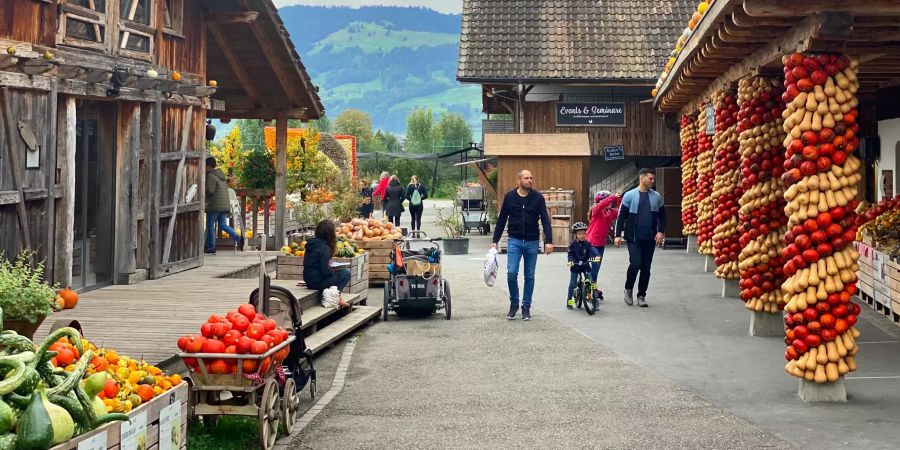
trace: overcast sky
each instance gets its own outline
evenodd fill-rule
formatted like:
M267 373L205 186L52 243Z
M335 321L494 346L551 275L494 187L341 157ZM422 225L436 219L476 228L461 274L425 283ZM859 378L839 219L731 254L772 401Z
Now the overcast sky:
M308 5L335 6L353 6L357 7L362 6L380 5L403 6L424 6L445 13L461 13L462 7L462 0L273 0L278 7L301 4Z

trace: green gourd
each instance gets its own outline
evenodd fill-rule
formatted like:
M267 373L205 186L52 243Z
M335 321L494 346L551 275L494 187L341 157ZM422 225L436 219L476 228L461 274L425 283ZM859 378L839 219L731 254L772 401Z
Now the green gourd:
M31 398L29 405L24 412L18 423L16 432L17 436L16 450L45 450L49 449L53 440L53 428L50 416L39 393L33 392Z
M0 434L4 434L8 432L13 429L14 414L12 408L6 403L0 400Z
M0 436L0 450L16 450L17 435L13 433L8 433Z
M60 444L68 441L74 436L75 428L75 424L73 418L64 408L49 401L45 391L41 388L41 395L44 406L50 419L52 430L52 435L51 446Z

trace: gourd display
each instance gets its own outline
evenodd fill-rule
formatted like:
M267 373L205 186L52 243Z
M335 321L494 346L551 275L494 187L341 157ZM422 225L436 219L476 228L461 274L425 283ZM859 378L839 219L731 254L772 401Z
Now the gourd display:
M705 106L702 106L697 121L697 150L698 154L697 165L697 175L698 193L697 197L698 207L697 216L699 253L706 255L713 255L712 238L714 230L713 220L715 211L715 207L712 197L714 174L714 154L712 137L706 134L706 125L707 115Z
M787 217L784 212L784 187L781 177L784 171L784 132L782 115L785 105L781 97L783 91L780 80L760 77L753 77L740 80L738 100L740 107L739 120L741 167L740 171L743 194L740 200L740 213L741 233L739 244L742 249L739 256L741 298L748 309L758 312L777 313L783 309L784 301L781 285L784 281L782 251Z
M784 273L788 278L783 284L785 307L787 373L817 383L836 382L843 375L856 370L857 339L859 332L855 327L860 308L850 300L857 292L858 253L851 245L856 236L856 210L861 161L851 154L859 146L857 116L858 62L837 54L795 53L783 59L786 91L782 96L788 106L783 112L786 154L784 181L787 188L784 194L789 229L784 237Z
M735 91L726 91L717 95L716 104L716 132L713 142L715 150L715 174L712 197L712 201L715 206L715 214L713 219L714 231L712 242L717 269L716 276L723 279L735 279L739 278L738 257L741 248L738 241L739 215L738 201L742 194L739 169L740 163L737 117L739 109Z
M682 151L682 212L683 234L688 235L695 235L697 231L697 195L698 191L697 184L697 141L696 118L684 114L681 119L681 134L680 132Z

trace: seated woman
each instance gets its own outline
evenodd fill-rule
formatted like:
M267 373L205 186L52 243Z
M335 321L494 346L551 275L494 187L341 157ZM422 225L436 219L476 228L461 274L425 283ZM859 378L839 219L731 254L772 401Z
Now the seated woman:
M330 220L323 220L317 224L314 238L307 242L304 264L303 278L308 288L321 292L333 286L342 292L349 282L351 277L350 270L344 269L333 271L329 263L334 256L336 249L337 241L334 223ZM349 306L342 298L340 306L344 307Z

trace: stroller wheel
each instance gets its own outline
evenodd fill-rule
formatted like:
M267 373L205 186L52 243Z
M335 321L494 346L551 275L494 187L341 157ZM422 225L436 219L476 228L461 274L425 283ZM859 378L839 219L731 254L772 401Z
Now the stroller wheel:
M382 317L383 321L387 322L388 318L390 299L390 280L385 282L384 289L384 295L383 304Z
M309 384L309 388L311 399L315 399L317 395L317 383L315 379L312 379Z

